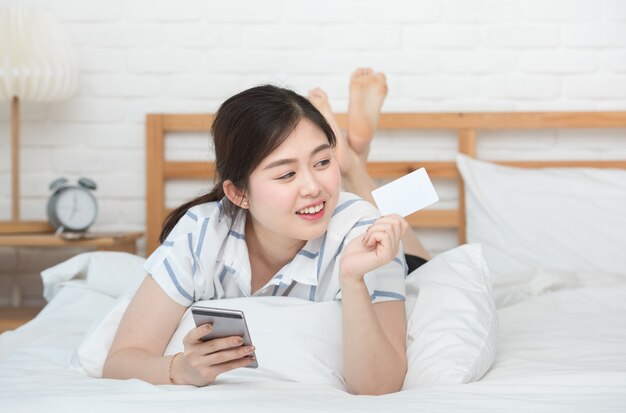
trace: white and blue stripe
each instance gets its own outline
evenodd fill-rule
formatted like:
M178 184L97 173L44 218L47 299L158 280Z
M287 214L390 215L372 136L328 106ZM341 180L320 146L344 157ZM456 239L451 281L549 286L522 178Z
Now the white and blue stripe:
M247 247L245 241L245 214L240 214L230 226L231 219L222 215L221 203L208 203L193 207L182 217L163 244L147 259L144 268L173 300L187 307L197 300L229 298L257 295L281 296L286 295L314 301L329 301L341 298L338 275L338 266L344 246L354 238L362 234L380 215L371 204L352 194L342 192L329 224L327 232L320 238L308 241L291 262L286 265L264 286L255 292L251 293L251 275ZM406 264L401 251L390 263L366 275L365 279L372 302L405 299L405 286Z

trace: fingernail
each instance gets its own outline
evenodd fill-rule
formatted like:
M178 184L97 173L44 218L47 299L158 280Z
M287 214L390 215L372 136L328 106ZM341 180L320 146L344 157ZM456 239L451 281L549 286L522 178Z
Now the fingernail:
M236 344L240 345L243 344L243 339L240 337L236 339Z

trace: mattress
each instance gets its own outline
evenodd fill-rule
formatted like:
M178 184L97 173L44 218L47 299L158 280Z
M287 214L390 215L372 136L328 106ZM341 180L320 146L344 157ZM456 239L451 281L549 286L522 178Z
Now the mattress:
M65 282L41 313L35 319L18 329L0 335L0 397L3 411L89 411L142 412L198 410L204 409L223 412L338 411L353 412L376 411L504 411L626 411L626 280L622 277L597 277L601 282L567 284L542 290L531 289L528 278L494 288L500 322L496 359L490 370L477 382L458 385L436 385L379 396L355 396L336 389L269 378L222 375L213 385L202 388L190 386L154 385L138 380L114 380L88 377L69 367L72 354L93 322L108 312L115 302L114 298L91 287L83 279Z

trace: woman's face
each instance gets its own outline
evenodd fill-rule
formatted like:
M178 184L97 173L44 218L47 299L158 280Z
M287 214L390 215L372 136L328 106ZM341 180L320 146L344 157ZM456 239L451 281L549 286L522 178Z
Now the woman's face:
M313 239L323 235L327 228L331 216L337 204L341 179L339 168L325 134L309 120L303 119L281 145L262 161L249 177L249 210L254 230L259 235L271 239L277 236L300 241Z

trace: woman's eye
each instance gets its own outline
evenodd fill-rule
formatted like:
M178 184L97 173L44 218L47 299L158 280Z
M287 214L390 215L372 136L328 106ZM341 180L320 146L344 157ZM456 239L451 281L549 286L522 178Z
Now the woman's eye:
M323 167L329 165L331 161L329 160L331 159L323 159L317 163L317 165Z
M279 177L278 179L281 180L286 180L294 176L295 174L294 172L290 172L286 174Z

